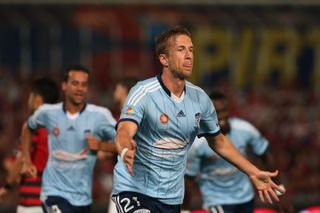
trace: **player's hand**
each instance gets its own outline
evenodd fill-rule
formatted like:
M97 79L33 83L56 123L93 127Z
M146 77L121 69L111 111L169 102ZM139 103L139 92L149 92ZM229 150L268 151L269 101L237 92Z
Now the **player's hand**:
M1 203L8 192L8 190L6 188L2 187L0 189L0 201Z
M88 134L86 137L88 146L90 150L94 151L92 152L96 152L100 149L100 145L101 141L92 135Z
M278 175L278 171L272 172L261 171L256 175L249 176L255 186L257 190L259 195L259 199L263 202L264 202L268 201L271 205L273 203L272 200L279 202L279 199L275 192L275 190L276 190L282 193L285 193L285 190L273 182L271 178L274 177Z
M22 167L21 174L26 176L29 177L36 177L37 173L37 168L30 162L25 162Z
M123 157L123 160L126 165L127 169L131 176L134 176L133 167L134 159L136 151L136 142L133 140L131 140L131 148L127 150Z

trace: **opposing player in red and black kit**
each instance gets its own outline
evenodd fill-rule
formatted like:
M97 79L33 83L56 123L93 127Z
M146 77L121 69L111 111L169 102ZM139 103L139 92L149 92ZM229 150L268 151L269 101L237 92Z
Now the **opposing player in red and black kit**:
M0 190L0 197L4 196L12 186L19 182L19 192L20 196L18 202L17 213L34 213L43 212L40 199L42 173L46 165L48 157L48 131L44 128L39 128L32 136L32 147L31 154L29 159L23 159L22 154L19 153L11 169L7 178L7 183ZM45 103L56 103L59 99L59 86L53 81L46 78L43 78L36 80L32 83L28 101L28 108L31 114L41 105ZM33 163L32 176L23 175L24 171L24 165ZM24 129L28 128L25 123L22 128L22 133L21 137L23 146L24 137L29 137L24 134Z

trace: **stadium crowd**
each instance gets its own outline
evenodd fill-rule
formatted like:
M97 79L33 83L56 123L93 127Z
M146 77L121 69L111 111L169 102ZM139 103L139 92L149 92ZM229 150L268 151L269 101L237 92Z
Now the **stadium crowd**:
M320 194L319 190L320 186L320 158L319 154L320 148L320 110L319 105L320 99L319 94L309 90L302 90L293 84L291 86L283 88L272 87L267 85L254 90L237 90L233 89L226 84L222 84L221 88L231 97L232 113L246 119L254 124L272 144L272 151L276 157L275 161L284 179L288 195L294 202L295 206L304 207L320 201ZM20 132L22 123L27 118L26 106L28 90L28 86L31 80L31 76L18 76L8 69L2 68L0 74L0 110L2 117L0 121L0 139L1 181L3 181L6 173L6 169L10 164L10 159L12 159L19 143ZM94 205L106 207L106 200L112 189L112 181L113 159L97 162L94 174ZM110 91L100 91L91 96L94 103L104 105L114 112L118 111L111 97ZM5 205L14 206L18 200L11 199L7 199ZM92 83L91 91L99 91ZM59 78L58 76L52 76L55 80ZM33 75L32 78L37 77Z

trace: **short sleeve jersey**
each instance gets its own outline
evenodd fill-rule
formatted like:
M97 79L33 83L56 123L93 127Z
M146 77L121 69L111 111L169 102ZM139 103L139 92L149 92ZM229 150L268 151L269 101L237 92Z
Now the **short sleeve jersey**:
M88 148L86 137L87 134L91 134L101 140L112 140L115 136L115 131L114 127L116 122L108 109L91 104L87 104L79 114L70 115L65 110L63 103L56 104L43 104L28 120L29 129L35 129L41 127L45 127L48 131L48 140L49 156L47 164L43 174L41 197L42 200L47 196L60 196L68 200L72 205L79 206L83 206L91 204L92 200L92 174L96 159L96 154L91 152Z
M200 179L199 183L203 199L203 208L208 208L212 206L227 204L238 204L250 201L254 196L254 191L248 176L222 158L210 148L205 138L197 138L191 148L188 157L186 175L191 176L195 176L200 175ZM247 157L247 149L251 148L256 155L262 155L266 150L269 143L264 137L263 138L256 128L246 121L238 118L229 118L230 127L230 131L227 136L244 157Z
M180 98L173 96L163 83L160 76L157 76L137 83L130 91L118 122L131 121L137 124L138 128L137 132L133 138L137 144L134 164L133 165L134 177L129 174L125 165L119 156L114 172L114 185L113 194L117 194L124 191L138 192L157 199L161 202L171 205L182 204L184 193L184 177L187 157L187 153L196 136L211 135L219 134L220 130L215 110L209 98L203 90L196 86L186 81L185 89Z

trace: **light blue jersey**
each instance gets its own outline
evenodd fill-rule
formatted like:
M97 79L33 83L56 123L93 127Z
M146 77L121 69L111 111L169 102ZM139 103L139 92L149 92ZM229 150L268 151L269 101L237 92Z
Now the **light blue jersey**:
M114 185L113 194L117 194L124 191L138 192L148 196L156 198L161 202L171 205L182 204L184 193L184 178L187 156L187 152L197 135L217 135L220 131L216 113L211 101L204 91L190 83L186 82L185 90L180 98L176 97L167 89L162 81L160 76L141 81L131 89L121 114L119 122L127 120L133 121L138 125L138 129L134 139L137 144L136 152L133 166L134 176L129 174L123 161L118 156L118 162L115 167L114 172Z
M186 175L193 176L200 174L200 178L199 182L203 200L203 208L207 208L211 206L226 204L238 204L250 201L254 198L254 191L248 176L229 163L214 152L209 146L205 138L197 138L190 150L188 157ZM229 119L230 127L230 132L226 135L245 158L247 156L246 149L250 147L255 154L262 155L266 150L268 146L268 143L266 139L262 137L258 130L249 123L241 119L235 118Z
M92 203L92 178L93 170L96 160L96 155L88 149L86 138L86 134L90 134L102 140L113 140L115 136L115 131L114 127L116 122L108 109L91 104L87 104L83 110L79 113L72 115L66 112L62 103L56 104L44 104L29 118L28 123L30 129L35 129L41 126L45 127L48 131L48 140L49 156L47 164L43 174L42 185L41 199L45 200L46 196L60 196L66 199L74 206L84 206Z

